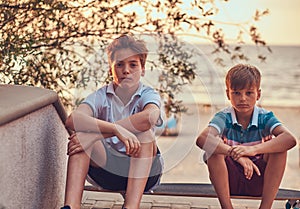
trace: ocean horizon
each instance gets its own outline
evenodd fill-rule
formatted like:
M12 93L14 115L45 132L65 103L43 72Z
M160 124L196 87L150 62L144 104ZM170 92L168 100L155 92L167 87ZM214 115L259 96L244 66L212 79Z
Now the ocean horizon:
M175 97L184 103L193 104L192 103L214 105L226 105L228 102L225 93L225 82L224 80L226 72L233 66L238 63L246 63L256 66L260 71L262 75L261 87L262 91L262 98L257 102L261 105L272 106L285 106L300 107L300 46L284 45L271 45L269 46L272 52L270 52L264 47L259 47L251 45L245 45L242 49L244 54L249 60L233 60L230 58L232 54L221 53L215 54L211 54L214 49L212 45L199 44L191 46L197 52L193 58L197 64L196 75L197 73L195 80L190 84L185 85L182 91ZM157 84L152 74L157 74L154 70L146 72L143 82L155 88ZM219 57L223 60L222 65L217 64L214 60ZM267 57L263 61L257 58L260 55Z

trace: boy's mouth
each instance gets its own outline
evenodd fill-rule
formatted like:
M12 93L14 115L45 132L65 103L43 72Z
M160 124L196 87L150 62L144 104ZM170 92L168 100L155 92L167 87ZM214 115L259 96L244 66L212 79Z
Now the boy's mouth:
M128 77L124 77L120 79L124 80L132 80L132 78Z
M250 106L246 104L238 104L237 106L240 108L248 108Z
M131 82L132 80L132 78L130 77L123 77L122 79L121 77L121 82Z

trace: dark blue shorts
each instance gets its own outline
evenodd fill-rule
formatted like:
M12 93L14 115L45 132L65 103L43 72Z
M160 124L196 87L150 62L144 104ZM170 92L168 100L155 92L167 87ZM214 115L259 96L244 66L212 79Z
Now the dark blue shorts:
M237 162L233 160L232 159L232 158L227 156L225 159L227 167L229 179L230 193L232 195L258 196L261 196L262 194L264 179L264 174L267 163L261 158L253 160L253 161L259 169L262 176L258 176L256 172L254 170L253 173L252 177L250 180L246 179L245 175L244 174L244 168Z
M112 148L105 142L103 142L105 148L107 160L105 167L96 167L90 166L89 169L88 174L92 181L102 188L113 191L125 191L127 187L128 175L131 157L125 154L118 152ZM153 161L150 173L145 189L145 191L148 191L155 186L159 184L163 169L162 161L160 153L157 148L157 155L153 159Z

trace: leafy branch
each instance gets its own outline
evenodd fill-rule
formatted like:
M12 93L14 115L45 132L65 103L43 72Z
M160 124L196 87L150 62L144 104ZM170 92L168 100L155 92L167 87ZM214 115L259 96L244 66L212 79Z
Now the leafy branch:
M128 32L136 34L148 34L158 37L157 48L158 59L154 60L149 60L150 68L161 69L157 89L161 92L167 107L172 112L185 111L185 107L176 99L176 95L186 83L190 83L196 78L195 64L192 60L193 51L185 48L184 43L179 41L179 35L191 31L199 37L209 40L215 44L215 53L224 52L231 55L233 59L246 59L241 50L244 36L250 37L254 44L265 47L266 43L261 37L255 24L262 16L267 15L268 11L255 11L253 22L241 23L232 23L236 28L238 35L235 39L238 46L231 48L221 26L228 23L217 22L211 18L219 12L213 1L193 0L184 1L178 0L151 1L143 0L138 1L130 0L109 1L99 0L86 1L82 0L69 1L65 0L26 0L21 1L3 0L0 4L0 83L21 84L39 86L57 91L66 107L72 107L75 99L74 88L88 88L91 82L96 86L101 85L109 79L104 51L107 43L120 34ZM259 55L259 59L265 59L265 56Z

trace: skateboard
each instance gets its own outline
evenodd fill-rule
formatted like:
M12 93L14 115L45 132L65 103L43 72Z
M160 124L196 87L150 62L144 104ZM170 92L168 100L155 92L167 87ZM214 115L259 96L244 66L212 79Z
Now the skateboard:
M217 197L217 195L212 184L198 183L163 183L158 186L158 187L151 191L149 192L156 195L162 195L181 196L204 197L218 198ZM300 207L300 190L296 190L280 188L275 198L275 200L285 200L287 201L285 207L287 209L299 209ZM258 200L262 198L260 197L252 196L238 195L232 195L231 198L238 199L251 199Z
M155 195L176 196L200 197L217 198L217 195L212 184L202 183L161 183L160 185L149 191L144 193L146 195ZM300 190L296 190L280 188L274 200L280 200L287 201L285 207L287 209L299 209L300 203ZM262 198L258 196L233 195L232 194L231 198L236 199L249 199L258 200ZM85 190L89 191L106 192L110 192L112 191L97 188L93 186L85 186Z

